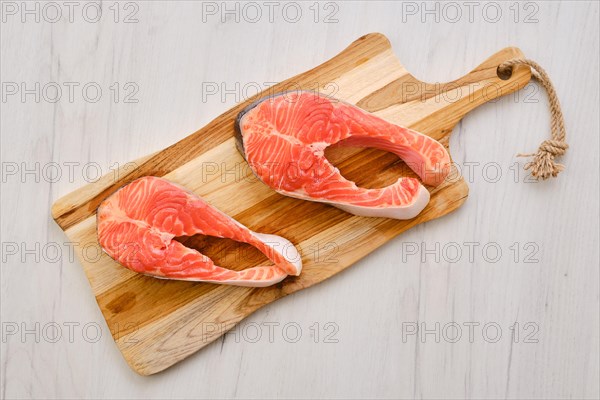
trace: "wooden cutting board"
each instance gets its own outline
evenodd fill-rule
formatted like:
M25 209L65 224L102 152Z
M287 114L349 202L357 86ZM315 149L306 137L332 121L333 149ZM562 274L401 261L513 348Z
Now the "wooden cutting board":
M418 217L407 221L356 217L330 206L284 197L271 190L255 178L234 145L234 118L253 98L238 105L196 132L161 151L123 166L117 175L112 173L61 198L52 207L52 215L71 241L79 243L76 249L100 308L119 348L129 365L140 374L147 375L161 371L192 354L219 337L241 320L259 308L289 294L316 284L343 270L400 233L418 224L444 215L456 209L467 199L468 188L463 179L451 173L447 182L432 190L431 202ZM99 250L96 233L95 211L99 203L121 186L145 175L161 176L187 187L252 230L280 235L292 241L301 250L304 266L300 277L289 277L279 284L266 288L247 288L161 280L137 274L119 265ZM376 33L361 37L335 57L315 68L271 87L257 97L285 90L303 89L316 90L357 105L394 123L406 126L435 138L447 147L452 129L465 114L479 105L522 88L530 81L530 68L517 67L509 79L501 80L496 73L498 65L507 59L524 56L518 48L506 48L495 54L467 75L455 81L441 84L425 84L409 74L395 56L386 37ZM376 187L392 183L401 175L414 175L395 155L371 149L340 149L331 150L327 155L345 176L363 186ZM239 269L260 264L264 258L257 250L228 240L196 236L184 241L186 245L196 247L223 266Z

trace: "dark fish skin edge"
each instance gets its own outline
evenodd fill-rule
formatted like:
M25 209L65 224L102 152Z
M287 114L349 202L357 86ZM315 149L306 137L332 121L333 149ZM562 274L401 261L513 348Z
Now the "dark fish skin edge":
M235 119L235 125L234 123L236 142L236 146L238 150L246 160L247 160L244 148L243 141L243 135L241 129L240 123L243 116L254 108L258 105L263 102L288 93L307 92L315 92L308 90L287 90L289 91L278 92L264 97L257 100L253 102L247 106L240 112L238 114Z

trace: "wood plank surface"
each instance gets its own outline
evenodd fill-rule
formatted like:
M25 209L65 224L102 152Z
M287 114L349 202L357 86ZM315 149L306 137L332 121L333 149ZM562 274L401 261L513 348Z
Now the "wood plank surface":
M224 8L234 9L238 2L136 1L101 2L102 20L93 23L95 2L76 4L70 14L66 3L3 1L0 28L0 72L3 98L0 104L0 153L3 171L0 187L0 235L3 248L0 272L0 399L492 399L600 399L600 278L599 274L600 162L600 46L598 1L457 2L363 1L281 2L270 20L266 2L257 2L263 19L249 22L250 14L223 14ZM455 125L449 142L451 153L469 187L468 199L454 213L410 228L322 284L293 293L256 310L221 337L161 373L143 377L130 368L116 345L112 333L129 332L129 341L138 340L131 325L107 326L81 263L73 253L69 239L49 212L54 201L127 163L169 147L260 90L321 64L368 32L383 32L405 69L422 82L447 82L461 77L501 48L516 46L546 69L557 91L565 117L569 149L561 161L567 167L558 178L536 184L522 168L528 160L515 154L533 152L549 134L548 99L542 87L532 79L523 89L476 108ZM408 118L386 109L385 96L375 100L365 88L373 81L355 82L362 90L348 90L353 75L346 75L340 94L393 118ZM231 243L192 241L229 265L235 265L235 253L221 254ZM366 179L350 164L343 172L366 186L388 184L394 178L382 173ZM82 96L84 84L100 85L103 96L95 103ZM367 151L360 157L376 157L384 166L395 162L395 156ZM300 21L286 20L282 12L285 5L292 18L297 4L303 11ZM134 303L126 297L106 306L116 311ZM111 278L98 273L93 284L110 288ZM383 62L378 66L395 81L400 73ZM62 98L50 102L56 83L62 88ZM453 341L452 325L462 327L462 336ZM63 13L59 21L50 21L58 7ZM66 85L75 82L72 102ZM217 8L215 15L202 13L214 4ZM19 89L13 96L7 93L14 83ZM345 158L348 154L333 152L327 156ZM495 341L494 325L502 331Z

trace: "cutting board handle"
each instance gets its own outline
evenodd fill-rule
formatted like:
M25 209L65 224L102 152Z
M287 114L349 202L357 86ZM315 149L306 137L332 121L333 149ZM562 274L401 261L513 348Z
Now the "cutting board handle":
M439 140L445 137L468 112L487 102L517 91L524 87L531 80L531 68L523 65L515 66L510 77L499 77L497 69L503 62L513 59L524 57L523 51L515 47L507 47L494 54L466 75L450 82L427 83L418 79L404 68L399 61L397 65L399 78L357 102L357 106L372 112L384 111L383 117L395 123L409 127Z
M465 106L456 109L461 118L467 113L477 107L487 102L517 91L526 85L531 80L531 71L530 67L523 65L516 66L513 70L511 76L501 76L498 72L498 67L505 62L512 59L520 58L524 58L523 52L519 49L515 47L507 47L496 53L487 59L477 67L463 77L451 82L447 83L448 88L457 87L468 87L472 90L462 91L458 102L463 103L464 101Z

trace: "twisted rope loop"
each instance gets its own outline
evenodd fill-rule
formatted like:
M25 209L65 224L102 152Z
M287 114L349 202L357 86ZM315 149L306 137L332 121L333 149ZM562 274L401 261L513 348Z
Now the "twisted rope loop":
M498 75L505 74L510 75L514 66L519 65L526 65L531 68L532 76L544 87L548 94L551 114L551 140L546 140L541 143L536 153L528 154L518 154L519 157L533 157L533 159L525 165L526 171L530 169L534 178L544 180L550 177L555 177L565 168L564 165L556 163L554 158L564 155L568 147L566 141L566 133L563 116L557 94L546 71L537 63L529 59L516 58L503 62L498 68Z

